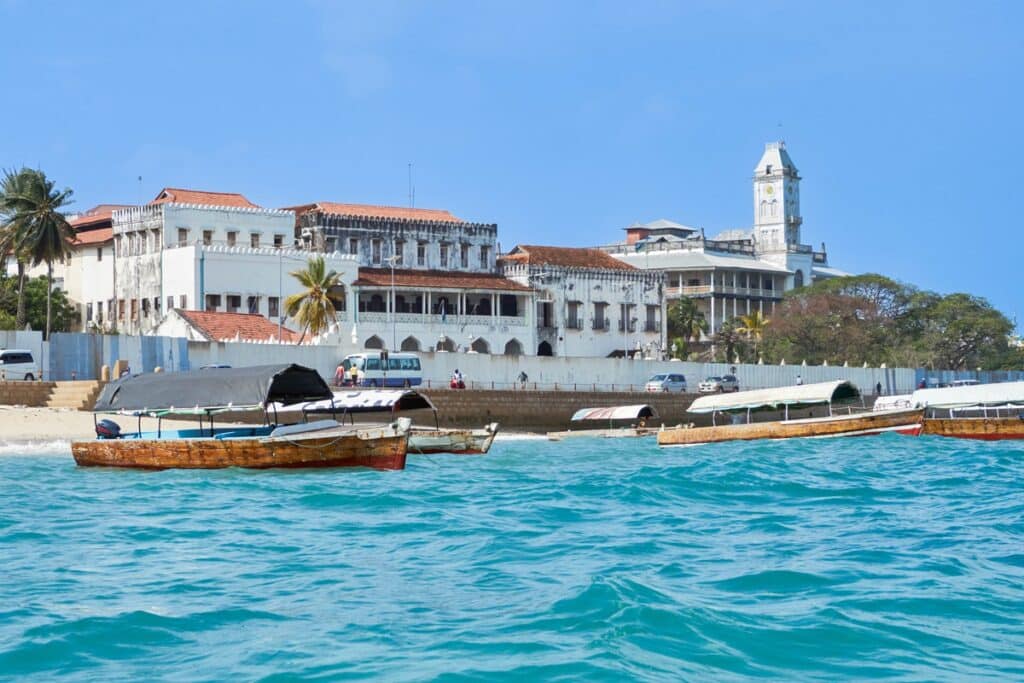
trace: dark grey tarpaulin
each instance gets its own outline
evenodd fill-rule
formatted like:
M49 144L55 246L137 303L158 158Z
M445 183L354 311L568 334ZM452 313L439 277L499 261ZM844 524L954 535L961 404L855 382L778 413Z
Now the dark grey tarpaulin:
M126 377L105 385L94 408L96 412L192 413L230 408L237 409L264 407L272 403L286 405L332 398L331 389L316 370L293 364L282 364L234 368L217 368L175 373L150 373Z

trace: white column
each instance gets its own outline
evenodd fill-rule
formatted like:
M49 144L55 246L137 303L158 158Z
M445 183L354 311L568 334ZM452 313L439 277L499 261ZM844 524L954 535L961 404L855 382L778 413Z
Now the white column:
M715 298L713 293L710 300L710 318L709 335L714 335L715 331Z

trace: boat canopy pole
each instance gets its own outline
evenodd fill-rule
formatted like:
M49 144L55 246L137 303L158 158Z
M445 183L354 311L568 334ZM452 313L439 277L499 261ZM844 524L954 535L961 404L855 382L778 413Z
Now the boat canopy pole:
M163 416L159 415L157 416L158 424L157 435L158 439L161 438L162 417Z
M785 404L784 414L784 418L787 422L789 418L789 409L788 411L789 405Z
M752 408L748 407L747 412L747 424L750 424L751 418L751 409Z
M141 439L141 423L142 415L140 411L137 416L137 437Z

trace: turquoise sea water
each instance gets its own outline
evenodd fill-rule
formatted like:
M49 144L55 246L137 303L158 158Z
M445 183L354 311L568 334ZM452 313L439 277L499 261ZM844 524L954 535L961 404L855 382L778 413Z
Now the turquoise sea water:
M1024 445L888 436L874 438L788 441L659 450L652 440L499 440L488 456L411 456L406 471L140 472L76 468L61 444L0 447L0 678L52 680L649 680L1024 679Z

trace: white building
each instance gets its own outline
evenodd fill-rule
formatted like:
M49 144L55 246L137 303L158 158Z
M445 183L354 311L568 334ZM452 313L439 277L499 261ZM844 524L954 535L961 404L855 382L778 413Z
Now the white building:
M686 297L693 299L709 324L709 334L718 331L725 320L757 311L770 317L784 292L819 279L847 274L829 267L823 244L820 253L802 242L800 206L800 177L782 142L767 143L753 176L754 229L729 230L711 239L706 238L703 230L665 220L628 226L626 241L601 248L615 257L640 269L665 272L667 279L666 298L670 300Z
M661 272L640 270L597 249L519 245L501 257L503 272L508 278L536 290L536 355L619 357L636 353L657 358L665 347L664 330L665 309L663 291L664 277Z

